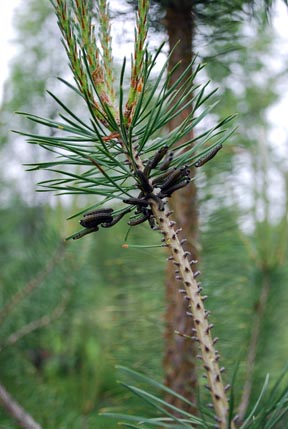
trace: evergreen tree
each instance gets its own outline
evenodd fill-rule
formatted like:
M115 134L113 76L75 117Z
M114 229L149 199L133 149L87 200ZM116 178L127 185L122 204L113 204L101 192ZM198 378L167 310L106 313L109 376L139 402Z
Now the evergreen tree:
M231 225L232 225L234 229L237 222L235 224L236 214L236 213L231 211L230 213L226 213L226 219L230 217L231 221ZM263 231L265 231L265 233L268 229L267 223L265 223L265 224L261 230L261 232L258 237L262 237L263 235ZM221 217L225 216L225 213L223 211L219 210L219 216ZM238 247L239 245L239 241L241 242L241 238L238 242L236 239L233 245ZM179 397L178 397L174 394L171 395L174 396L175 400L175 404L179 399ZM208 171L208 178L209 176L209 167L207 171L205 166L205 172ZM181 408L178 412L178 415L181 415ZM214 232L215 226L214 224L212 231L213 232ZM242 246L242 253L241 253L243 256L244 251ZM227 253L227 259L229 256L229 250ZM231 309L232 308L231 303L230 304L229 308ZM190 402L189 407L191 410L191 404ZM261 286L258 289L260 290L262 289ZM257 295L255 299L257 302ZM215 268L215 271L217 271L217 268ZM209 211L209 207L208 208L208 213ZM220 307L221 307L221 305L217 306ZM218 188L214 188L214 190L216 189ZM284 214L284 218L285 220L285 216ZM55 419L55 423L57 423L56 421ZM211 192L214 193L214 192L215 191ZM209 204L207 205L208 207L209 205ZM251 93L253 94L252 91ZM213 166L212 169L213 171ZM283 251L282 253L284 254ZM184 338L186 337L181 337ZM253 98L252 96L251 98ZM243 259L245 259L244 257ZM261 283L259 284L261 285ZM220 302L219 304L221 304ZM53 124L53 121L52 122ZM210 166L210 163L209 164ZM212 175L211 176L212 178ZM260 228L259 229L260 231ZM212 280L213 282L213 279ZM257 306L256 307L257 309ZM257 315L256 316L257 318ZM167 394L167 391L166 392Z
M154 7L151 19L156 29L167 32L169 44L169 69L171 70L181 61L180 65L171 80L171 86L175 83L181 74L191 63L194 53L209 57L212 64L211 57L221 54L220 62L224 52L234 51L239 48L239 38L241 38L241 23L254 16L260 18L269 13L272 6L272 1L260 1L248 0L211 2L186 0L180 2L176 0L156 0L151 2ZM165 337L166 343L164 360L165 376L165 384L194 402L197 389L197 376L195 370L197 349L194 344L175 337L174 331L179 329L188 336L193 328L193 322L184 317L186 304L176 292L173 268L172 264L167 264L166 293L167 308L166 313L166 328ZM200 208L197 199L197 187L194 181L191 187L185 188L173 196L171 203L177 220L183 229L183 236L188 237L187 250L191 252L195 260L200 259L199 227L198 213ZM192 103L168 124L169 131L176 129L192 110ZM177 406L181 405L176 397L171 397L167 394L167 399ZM193 138L194 129L190 131L190 135L185 136L179 144ZM136 1L127 1L135 6ZM227 42L228 38L230 42L228 47ZM205 48L208 41L209 47ZM180 91L179 97L183 96Z

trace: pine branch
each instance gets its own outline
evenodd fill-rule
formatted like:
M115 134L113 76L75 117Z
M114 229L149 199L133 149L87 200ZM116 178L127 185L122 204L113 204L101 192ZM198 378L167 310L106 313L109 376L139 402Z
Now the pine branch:
M134 111L138 100L141 95L143 89L144 79L143 73L144 67L144 60L146 52L146 48L145 44L147 36L148 28L148 14L150 2L149 0L140 0L138 4L138 9L136 21L135 37L134 48L134 58L132 59L131 70L131 75L130 88L124 116L126 125L130 125L131 122L134 115Z
M220 429L227 429L229 408L226 393L228 386L224 386L218 362L219 355L215 348L216 340L210 335L213 324L209 324L208 313L204 306L205 296L201 296L201 289L197 281L198 272L193 272L189 255L183 248L183 240L179 241L174 222L169 220L167 201L175 192L189 185L191 179L191 166L200 167L212 159L221 148L228 135L224 128L231 118L222 121L195 138L191 148L191 139L183 140L210 112L216 104L205 105L212 97L215 91L206 92L207 84L195 87L194 80L201 67L197 67L191 72L192 63L170 86L171 75L177 71L177 65L166 75L168 60L164 64L155 81L151 85L150 76L161 49L152 58L146 48L149 0L139 0L129 92L125 105L123 85L126 63L124 59L120 80L118 111L112 106L109 99L105 98L103 90L109 86L104 77L104 67L111 67L110 43L109 34L101 38L103 62L96 44L87 2L83 0L72 0L76 22L74 22L65 0L58 0L54 5L77 88L71 87L84 98L91 120L86 123L79 120L57 97L53 97L69 116L64 122L44 120L36 116L26 115L29 119L53 128L61 129L61 137L50 137L27 134L29 143L38 145L58 154L58 160L35 165L34 169L43 169L63 175L59 178L47 180L41 183L44 189L68 193L81 193L104 197L102 201L97 200L94 209L88 211L82 210L80 224L84 229L69 238L77 239L103 228L111 228L125 216L129 215L128 224L133 227L148 221L152 229L159 230L163 236L163 245L171 251L170 259L175 265L177 273L176 279L183 282L185 299L189 302L190 310L186 317L193 317L196 328L190 340L199 342L200 355L207 378L207 388L210 392L217 424ZM164 129L170 120L180 115L190 102L191 94L194 98L193 108L177 129L159 136L159 132ZM100 25L108 31L106 4L105 0L99 0ZM103 205L118 198L125 205L115 209ZM176 145L181 140L181 146Z
M218 352L215 349L215 345L216 339L212 340L211 331L213 324L209 324L208 317L209 313L205 310L204 303L206 296L201 296L201 288L197 282L197 272L193 273L191 266L194 262L189 260L189 252L185 252L178 238L178 232L175 228L175 222L169 220L169 211L161 211L155 201L150 201L152 211L160 231L164 238L164 242L171 254L170 259L175 266L177 272L176 279L183 283L185 288L184 293L184 299L188 300L191 311L188 316L193 318L195 326L195 332L193 332L193 340L199 342L199 345L201 353L199 357L203 363L203 368L205 369L207 377L207 387L210 392L216 416L217 423L219 423L219 428L223 429L227 429L228 402L226 392L229 386L224 387L221 374L222 370L220 370L218 363L220 357Z
M111 27L109 14L108 5L106 0L100 0L98 4L99 26L99 38L102 49L103 55L103 61L104 77L107 94L112 102L116 101L115 100L115 91L113 86L114 80L113 66L112 47Z
M48 275L54 270L55 266L59 264L63 258L66 247L65 242L62 241L52 257L48 262L45 268L40 271L37 276L32 279L31 281L26 284L26 286L13 295L6 305L1 309L0 314L0 326L9 315L13 311L15 307L29 295L37 288L41 285Z
M20 426L25 429L42 429L41 425L34 420L26 411L9 393L1 383L0 385L0 403L10 416L17 421Z
M0 346L0 353L3 349L13 345L21 339L36 330L40 329L49 325L54 321L61 317L61 316L65 310L67 302L69 297L67 293L64 293L61 301L54 309L50 314L45 315L40 318L33 321L23 326L15 332L9 335L5 341Z

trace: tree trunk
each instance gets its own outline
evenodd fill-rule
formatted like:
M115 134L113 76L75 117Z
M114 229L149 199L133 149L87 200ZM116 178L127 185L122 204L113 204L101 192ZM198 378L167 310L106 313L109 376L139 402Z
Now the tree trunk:
M166 290L167 308L165 318L165 353L163 361L166 385L192 402L195 402L197 384L196 363L197 346L191 340L175 334L175 330L187 335L192 335L193 322L191 318L186 317L187 305L178 291L179 285L175 283L174 267L172 263L167 263ZM171 79L171 85L192 61L192 42L194 25L191 5L185 5L181 1L167 6L165 23L168 34L170 53L177 43L179 43L171 55L169 65L170 71L181 59L181 64ZM174 211L175 220L183 229L183 237L188 239L185 250L190 251L193 259L198 259L197 239L198 233L198 215L195 185L193 181L189 186L184 188L173 195L169 204ZM190 407L177 398L167 394L165 400L180 408L195 413L197 407ZM191 111L192 105L169 123L170 130L178 126ZM193 138L192 132L185 139ZM179 144L184 142L179 140Z

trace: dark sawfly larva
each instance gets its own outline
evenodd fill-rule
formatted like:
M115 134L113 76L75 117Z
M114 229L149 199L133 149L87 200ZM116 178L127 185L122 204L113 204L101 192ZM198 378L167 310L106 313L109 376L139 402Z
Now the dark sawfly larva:
M210 151L208 152L196 162L194 164L195 167L200 167L202 166L212 159L217 154L219 150L223 147L221 143L217 145Z
M144 173L146 176L147 178L150 174L151 170L155 168L167 153L169 147L166 145L162 147L161 147L152 158L149 159L144 169Z
M175 169L159 187L160 187L162 192L164 192L169 188L175 184L181 179L184 177L188 177L188 176L190 172L187 167L188 166L186 166L179 169Z
M105 222L100 225L104 228L108 228L113 226L121 220L127 213L131 212L132 208L127 208L127 209L123 211L123 212L119 214L114 217L113 216L113 220L109 222Z
M146 200L138 198L131 197L131 198L124 199L123 202L127 204L139 206L146 207L148 206L148 202Z
M152 230L153 229L158 226L157 225L157 224L154 216L150 216L148 219L149 224Z
M173 169L166 170L165 172L159 175L152 180L152 185L154 186L158 186L166 180L166 178L174 171L174 167Z
M96 227L103 222L112 222L113 218L110 214L105 213L101 213L97 212L99 213L87 214L80 220L80 223L83 227L88 228L92 228Z
M99 230L99 229L97 226L93 228L88 228L77 233L73 235L72 239L75 240L82 238L84 236L93 232L95 232Z
M130 220L128 223L129 226L135 226L140 224L144 222L150 218L151 217L151 213L150 211L146 211L148 212L146 213L141 217L135 218Z
M163 171L168 169L174 157L174 151L170 151L169 154L167 154L161 165L159 167L160 170Z
M144 173L144 172L140 170L136 170L136 174L140 182L139 186L144 193L150 193L153 191L153 187L151 186L147 177Z
M165 190L160 192L158 196L161 198L169 197L173 194L172 193L186 186L190 183L190 179L188 176L186 179L174 185L169 188L165 189Z
M168 149L169 149L168 145L164 145L166 146L161 147L154 156L151 160L151 168L154 169L167 153Z
M113 213L113 209L111 208L100 208L102 209L93 210L88 212L83 215L83 217L90 216L88 215L101 214L111 214Z

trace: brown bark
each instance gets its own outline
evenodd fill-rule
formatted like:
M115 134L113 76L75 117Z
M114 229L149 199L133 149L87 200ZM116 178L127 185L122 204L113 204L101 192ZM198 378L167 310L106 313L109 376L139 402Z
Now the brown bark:
M165 375L165 384L172 389L194 403L197 385L196 364L197 347L193 342L175 334L175 330L190 336L193 326L193 320L186 317L187 305L179 293L175 278L173 264L168 263L166 281L166 291L167 307L165 321L166 325L165 332L165 353L163 362ZM169 65L170 71L181 60L181 65L171 79L172 85L192 61L193 19L191 5L184 5L184 1L167 7L165 23L168 32L170 53L177 43L179 43L171 55ZM188 239L185 250L191 252L192 259L198 259L197 239L198 231L198 215L196 197L196 185L192 182L189 186L175 193L169 204L174 211L174 215L178 224L183 228L183 237ZM189 406L173 396L167 394L165 400L180 408L195 413L197 409ZM192 105L169 123L169 130L173 129L183 122L192 109ZM185 139L191 139L194 135L190 133ZM179 140L179 144L184 142Z

